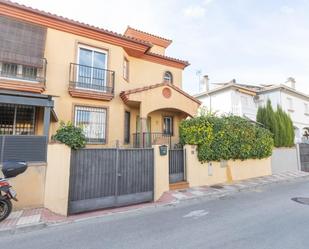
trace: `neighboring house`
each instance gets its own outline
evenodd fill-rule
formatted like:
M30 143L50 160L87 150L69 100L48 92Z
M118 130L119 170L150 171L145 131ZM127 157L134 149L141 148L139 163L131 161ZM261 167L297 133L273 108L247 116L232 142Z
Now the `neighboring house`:
M178 142L178 124L184 118L195 115L200 104L199 101L182 90L182 73L188 62L166 56L164 51L173 41L128 27L123 35L119 34L11 2L0 0L0 135L54 135L59 125L59 121L71 121L76 125L81 125L84 129L89 146L115 146L119 141L120 145L149 146L154 143L166 143L166 139L171 139L174 144Z
M217 112L220 114L232 114L246 117L254 121L256 120L256 114L259 106L262 106L266 104L268 99L270 100L274 109L279 105L289 114L293 122L295 130L295 141L300 143L303 138L309 124L309 96L295 89L295 82L288 82L290 86L284 84L276 85L262 85L258 86L242 84L238 84L235 80L227 83L216 83L217 87L210 90L209 87L209 80L206 75L203 82L203 92L194 96L204 104L201 104L212 111Z

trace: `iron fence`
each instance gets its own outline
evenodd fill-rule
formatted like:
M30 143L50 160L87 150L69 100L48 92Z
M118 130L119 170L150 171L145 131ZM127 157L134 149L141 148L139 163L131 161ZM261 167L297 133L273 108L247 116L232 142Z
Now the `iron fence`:
M138 148L149 148L153 145L164 144L169 145L171 148L172 144L172 136L169 134L162 133L156 132L146 132L142 133L133 133L133 147Z

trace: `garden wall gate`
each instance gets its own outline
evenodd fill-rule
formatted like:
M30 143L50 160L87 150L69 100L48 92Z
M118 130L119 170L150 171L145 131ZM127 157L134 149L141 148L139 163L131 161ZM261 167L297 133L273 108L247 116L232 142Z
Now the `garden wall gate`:
M152 201L154 192L154 154L153 149L116 149L88 149L72 150L71 160L69 198L69 214L77 213L111 207L116 207L145 202Z
M302 171L309 172L309 144L303 143L301 144L299 144L299 156L300 160L301 168Z
M174 183L184 181L184 166L185 162L184 157L184 149L182 148L180 149L170 149L169 152L169 181L170 183Z

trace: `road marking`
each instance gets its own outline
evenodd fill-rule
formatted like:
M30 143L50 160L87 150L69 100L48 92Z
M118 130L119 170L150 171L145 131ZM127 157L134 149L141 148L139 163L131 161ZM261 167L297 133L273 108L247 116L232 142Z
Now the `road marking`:
M182 217L185 218L192 218L196 219L206 215L210 212L208 212L204 210L194 210L196 211L192 211Z

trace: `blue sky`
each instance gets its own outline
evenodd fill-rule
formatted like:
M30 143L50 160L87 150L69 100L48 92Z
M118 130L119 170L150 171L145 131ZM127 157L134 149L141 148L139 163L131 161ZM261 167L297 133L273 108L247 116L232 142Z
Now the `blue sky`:
M264 84L269 83L284 83L287 77L294 77L297 82L296 88L309 94L309 31L309 0L202 0L198 1L180 0L130 0L126 1L114 0L61 1L57 0L50 1L34 0L18 0L17 2L98 26L121 33L126 29L127 25L174 40L172 45L167 50L167 55L187 60L192 64L184 72L183 86L185 90L192 94L198 91L198 77L195 73L200 70L202 75L208 74L212 82L226 82L234 78L240 83Z

